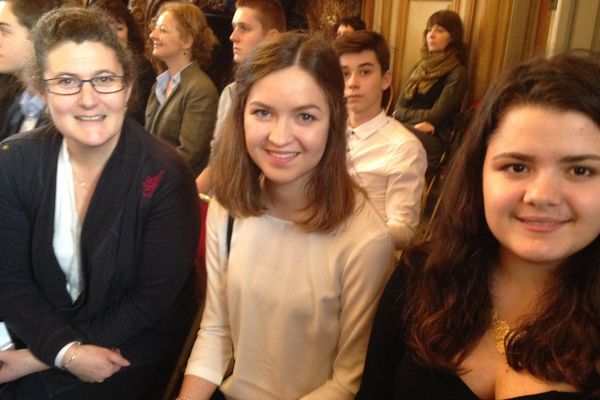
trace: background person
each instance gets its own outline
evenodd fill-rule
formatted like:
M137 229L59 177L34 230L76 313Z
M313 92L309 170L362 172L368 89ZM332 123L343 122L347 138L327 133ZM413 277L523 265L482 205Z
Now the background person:
M240 65L245 59L247 55L267 37L282 32L286 31L286 21L284 9L278 0L237 0L236 9L232 21L232 31L230 38L233 45L233 60L236 65ZM213 141L210 147L214 147L214 143L218 138L222 122L230 108L235 87L235 81L225 87L220 95ZM198 192L207 194L211 191L210 178L210 162L196 180Z
M421 50L421 59L412 70L404 87L397 100L393 114L395 118L409 127L422 142L427 152L428 160L427 176L431 177L438 169L440 157L449 144L455 116L460 110L468 84L466 66L466 52L463 40L463 26L459 14L449 10L441 10L431 15L428 19L424 33L424 44Z
M389 70L389 50L384 38L380 34L370 31L358 31L345 34L336 40L334 46L339 58L345 81L345 94L348 117L347 137L348 145L348 167L351 175L367 193L371 201L385 222L393 238L396 249L400 250L406 247L415 234L419 223L421 201L427 160L425 151L419 140L403 125L391 117L387 117L381 105L384 91L388 89L391 83L391 74Z
M202 12L197 6L187 3L174 2L165 4L161 7L155 26L150 35L153 45L153 56L165 63L168 69L158 76L154 88L149 97L146 109L146 130L173 145L189 164L195 173L199 173L206 165L208 161L216 116L218 99L217 89L206 73L201 69L211 62L212 50L217 41Z
M215 197L210 203L207 222L207 301L199 333L189 360L179 399L209 399L218 386L227 399L353 399L361 379L365 350L375 304L391 266L393 245L383 222L348 174L346 167L344 84L337 57L329 43L322 38L293 33L283 33L264 41L238 69L235 99L224 123L222 135L216 145L213 168ZM231 239L227 239L228 215L234 216Z
M61 8L45 14L33 30L36 58L33 86L44 96L53 123L27 133L13 136L2 143L0 154L0 246L4 258L0 266L0 314L23 348L0 352L0 382L5 384L0 395L2 399L36 400L51 399L139 399L159 389L168 379L195 311L193 261L199 226L197 199L191 171L170 147L147 133L139 124L125 119L125 109L135 77L134 63L130 53L119 43L114 31L108 28L111 18L97 11L81 8Z
M43 99L25 86L28 79L26 69L31 63L34 56L33 45L30 38L30 32L37 21L45 12L61 6L64 1L54 0L2 0L0 4L0 73L10 75L17 78L13 80L7 79L2 83L3 97L3 122L0 128L0 140L19 132L29 130L42 125L47 121Z
M148 99L156 79L156 73L152 65L144 55L145 47L144 38L142 30L124 2L120 0L98 0L94 2L92 7L101 9L105 11L114 18L115 22L113 26L121 43L132 51L135 57L138 67L137 79L134 85L131 97L128 103L127 116L133 118L144 126L145 120L145 110Z
M335 24L334 30L336 34L337 39L345 33L363 30L366 30L366 26L364 22L360 17L356 16L350 16L352 17L347 17L340 19L336 25Z
M450 169L439 213L435 220L430 241L408 250L384 292L373 327L359 399L453 398L466 399L491 398L508 399L578 399L597 398L600 394L600 306L598 302L600 283L600 174L600 64L570 56L561 56L548 60L537 60L517 67L500 79L486 96L462 142Z

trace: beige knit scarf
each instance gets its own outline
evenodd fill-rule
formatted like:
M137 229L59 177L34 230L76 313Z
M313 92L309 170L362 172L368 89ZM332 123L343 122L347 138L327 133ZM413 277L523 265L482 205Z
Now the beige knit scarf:
M457 67L460 63L455 50L451 49L446 51L441 52L429 53L425 46L421 51L421 59L411 74L406 85L405 92L405 100L411 100L417 92L421 94L427 93L436 82L441 78Z

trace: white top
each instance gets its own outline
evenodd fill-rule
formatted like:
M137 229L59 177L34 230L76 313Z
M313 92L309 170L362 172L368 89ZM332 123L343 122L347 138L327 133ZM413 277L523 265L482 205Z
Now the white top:
M335 233L307 233L293 223L267 215L235 219L231 245L230 260L227 266L226 241L227 211L212 199L207 216L207 249L206 256L208 277L206 303L200 330L187 365L186 374L198 376L221 386L221 390L229 400L353 399L359 387L372 320L381 293L393 266L393 245L383 222L368 202ZM230 364L235 359L233 373L227 377Z
M82 291L80 244L81 225L77 211L75 199L72 167L68 150L64 140L63 140L58 158L56 180L55 209L54 224L53 249L58 263L66 278L66 289L74 303ZM55 366L61 367L63 358L66 352L75 342L70 342L61 349L57 354L54 361Z
M236 86L236 82L234 81L226 86L222 91L219 98L217 113L217 118L213 135L210 145L211 149L211 157L212 157L216 143L216 141L221 134L221 129L227 114L231 107Z
M348 149L348 165L350 173L367 193L370 200L385 221L397 249L404 249L413 237L419 223L421 202L427 159L425 150L414 134L393 118L389 117L382 111L377 117L355 128L348 127L347 135Z
M80 244L81 226L76 208L74 190L72 168L68 151L64 141L63 140L59 154L57 166L53 246L53 248L57 261L65 275L67 283L66 288L73 302L78 298L82 290Z

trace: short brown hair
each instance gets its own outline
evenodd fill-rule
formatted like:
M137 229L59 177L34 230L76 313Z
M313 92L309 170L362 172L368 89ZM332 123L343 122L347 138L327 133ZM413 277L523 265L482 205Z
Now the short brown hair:
M179 33L193 39L192 50L192 58L196 60L201 67L205 67L211 64L213 47L218 43L217 39L209 25L204 14L199 7L192 4L179 2L174 2L170 3L164 3L159 10L158 15L168 11L177 20Z
M235 4L236 8L245 7L256 10L258 15L257 17L262 26L264 31L268 31L274 29L280 32L286 32L286 21L285 12L281 4L278 0L237 0Z
M71 41L80 44L87 41L100 43L113 50L119 63L122 67L126 83L133 83L136 78L136 71L134 59L130 51L119 43L116 33L110 27L113 21L112 17L100 10L75 7L66 7L52 10L42 16L32 31L32 37L36 58L33 67L33 84L41 93L45 87L44 74L48 55L50 51L64 42Z
M389 70L390 53L389 48L383 36L378 33L373 31L360 30L358 31L348 32L335 40L334 46L338 56L349 53L359 53L363 51L370 50L374 51L381 68L382 73Z
M346 164L346 109L344 99L344 81L339 64L339 60L328 41L322 38L298 33L284 33L270 37L263 41L238 69L233 103L224 122L220 138L216 144L213 165L212 184L216 198L235 217L259 215L266 211L260 183L262 178L262 172L250 157L245 143L244 122L244 111L249 93L255 83L272 73L295 65L313 77L326 96L330 111L330 123L326 147L322 157L305 187L305 192L309 202L310 217L297 223L307 231L329 232L335 229L356 210L355 194L360 190L349 175Z

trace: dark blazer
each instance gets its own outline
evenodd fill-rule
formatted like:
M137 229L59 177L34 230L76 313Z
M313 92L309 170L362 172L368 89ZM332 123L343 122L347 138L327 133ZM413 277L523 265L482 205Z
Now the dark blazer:
M162 106L156 98L154 86L150 94L146 108L146 130L172 144L188 162L195 173L201 172L207 164L210 152L210 143L213 135L219 95L212 81L201 69L195 60L181 72L181 80L179 84L171 93Z
M181 341L189 327L195 302L193 292L193 263L199 228L199 211L193 173L170 147L150 135L134 120L126 120L117 145L103 171L91 200L81 231L81 253L84 284L83 292L74 304L67 293L65 277L58 264L53 249L54 213L57 159L63 136L51 125L10 137L0 145L0 276L0 314L14 334L43 362L52 366L59 349L74 340L109 348L117 348L135 365L177 355ZM63 373L53 368L49 373Z

